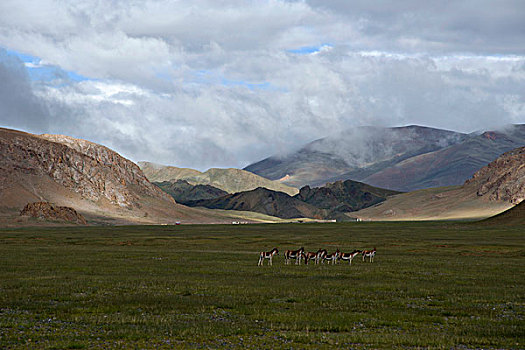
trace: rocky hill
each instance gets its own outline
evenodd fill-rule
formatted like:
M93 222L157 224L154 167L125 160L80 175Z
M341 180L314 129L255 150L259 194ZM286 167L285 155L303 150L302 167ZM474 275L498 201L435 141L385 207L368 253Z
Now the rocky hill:
M352 212L374 205L383 201L388 197L400 193L400 192L388 190L371 186L366 184L350 180L329 183L322 187L312 188L308 186L301 188L299 193L294 197L319 208L326 209L333 213Z
M35 218L46 220L67 222L65 223L87 224L86 219L73 208L61 206L57 206L51 203L47 202L35 202L33 203L29 203L24 207L20 213L21 216L29 216Z
M215 199L192 201L187 202L187 205L199 207L200 206L212 209L238 210L241 211L251 211L282 218L311 218L322 219L326 216L326 212L289 195L282 192L274 191L260 187L254 190L230 194Z
M86 141L58 135L37 135L8 129L0 128L0 204L0 225L7 225L12 222L26 204L41 201L51 202L57 205L74 208L92 223L115 224L144 223L172 223L176 221L191 222L230 222L230 217L186 207L176 203L173 198L149 182L137 165L105 147Z
M193 185L209 185L230 193L249 191L259 187L263 187L271 190L283 192L292 195L298 193L298 189L286 185L275 181L272 181L244 170L231 168L227 169L212 168L203 173L193 169L181 168L170 166L164 166L147 162L138 162L139 165L148 179L155 182L184 180Z
M47 174L60 184L79 193L82 197L94 201L105 198L111 203L124 207L140 206L139 201L142 194L173 202L171 198L150 183L136 164L126 159L115 152L103 146L91 142L62 135L51 135L45 134L37 137L52 142L40 142L34 138L14 138L11 147L18 147L19 152L9 151L9 155L5 166L17 167L23 164L36 173ZM30 157L26 157L29 153Z
M170 195L179 203L184 204L191 201L217 198L223 196L228 195L228 192L209 185L192 185L184 180L178 180L174 182L167 181L161 182L154 182L154 184Z
M525 198L525 147L521 147L514 150L507 152L492 162L475 173L472 178L466 181L465 186L477 186L477 195L487 197L491 200L500 200L509 202L515 204L521 203Z
M260 188L254 190L232 194L213 199L185 202L190 206L201 206L213 209L222 209L252 211L283 218L341 219L341 213L352 212L370 206L385 200L389 196L400 192L393 191L377 188L364 184L349 180L334 183L318 188L303 187L298 194L292 197L284 193Z
M401 191L410 191L439 186L460 185L481 167L494 160L502 153L525 145L525 125L514 125L499 131L490 131L480 134L465 134L444 130L415 126L395 128L358 128L310 143L298 151L285 156L267 158L244 169L273 180L281 179L283 183L299 187L306 185L321 186L328 182L350 179L367 183L374 186Z

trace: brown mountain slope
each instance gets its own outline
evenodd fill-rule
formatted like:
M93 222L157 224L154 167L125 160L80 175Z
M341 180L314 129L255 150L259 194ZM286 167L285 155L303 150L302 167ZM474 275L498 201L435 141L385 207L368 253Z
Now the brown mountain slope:
M525 190L525 147L521 147L504 154L488 165L479 170L461 186L442 187L415 191L391 197L384 202L377 205L351 214L365 220L423 220L487 218L510 208L512 204L523 202Z
M229 222L229 218L223 215L186 207L175 203L171 197L149 182L137 165L105 147L86 141L63 136L47 135L39 136L14 130L0 128L0 218L0 225L9 224L28 202L46 201L76 209L91 223L172 223L177 220L185 222Z
M131 207L136 206L141 195L156 197L163 200L172 201L167 195L150 183L136 164L126 159L115 152L103 146L91 142L62 135L52 135L44 134L37 137L53 142L39 142L30 138L24 139L24 144L27 149L37 150L35 156L23 159L22 162L32 161L31 168L36 171L48 170L47 172L55 181L80 194L85 198L96 201L103 197L107 199L112 203L124 207ZM11 157L12 162L17 159Z
M184 180L193 185L210 185L230 193L234 193L253 190L259 187L263 187L271 190L283 192L293 196L298 193L298 189L283 184L276 181L272 181L252 173L244 170L231 168L227 169L214 168L210 169L203 173L196 170L169 166L164 166L146 162L138 162L139 165L150 181L158 182L169 181Z
M486 132L480 135L472 135L463 142L446 147L442 149L413 157L379 171L365 178L363 182L376 186L405 191L422 188L427 188L454 185L460 185L482 167L496 159L503 153L518 147L525 145L525 125L516 125L499 132Z
M315 186L321 186L328 182L351 179L359 181L376 172L414 156L434 151L459 142L465 139L467 135L451 131L418 126L412 126L391 128L371 127L359 127L347 130L329 137L313 141L297 151L281 157L275 156L250 165L244 169L273 180L284 178L282 182L299 187L306 185ZM377 185L384 188L388 187Z
M525 198L525 147L521 147L504 154L500 157L475 173L472 178L466 181L467 185L477 186L477 196L488 196L490 200L501 200L516 204L522 202Z

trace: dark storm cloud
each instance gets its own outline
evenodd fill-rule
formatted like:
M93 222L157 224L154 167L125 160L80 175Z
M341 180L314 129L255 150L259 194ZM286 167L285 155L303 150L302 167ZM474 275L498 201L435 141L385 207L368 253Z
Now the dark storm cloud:
M10 55L4 50L0 49L0 119L2 126L20 128L29 131L46 131L49 126L50 115L45 105L34 93L25 66L17 57Z

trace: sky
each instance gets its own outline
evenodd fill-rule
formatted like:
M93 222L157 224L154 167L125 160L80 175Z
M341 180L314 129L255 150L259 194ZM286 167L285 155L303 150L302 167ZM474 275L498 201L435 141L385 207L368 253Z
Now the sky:
M0 5L0 126L36 133L65 134L103 144L134 161L147 161L202 170L212 167L242 167L272 155L286 154L313 140L360 126L401 126L414 124L464 132L494 129L510 123L525 123L525 1L489 0L428 1L230 0L127 0L123 1L1 0Z

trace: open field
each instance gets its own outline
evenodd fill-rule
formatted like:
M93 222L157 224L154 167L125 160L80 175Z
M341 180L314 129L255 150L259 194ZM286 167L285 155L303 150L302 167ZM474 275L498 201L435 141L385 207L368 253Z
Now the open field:
M525 348L525 238L521 227L496 227L473 223L434 222L408 223L390 223L156 226L39 228L0 229L0 348L193 348L412 348ZM346 251L376 247L378 252L374 263L364 263L357 258L351 264L284 266L282 252L286 250L303 246L312 252L321 247ZM269 250L275 246L281 251L271 266L257 267L258 250Z

